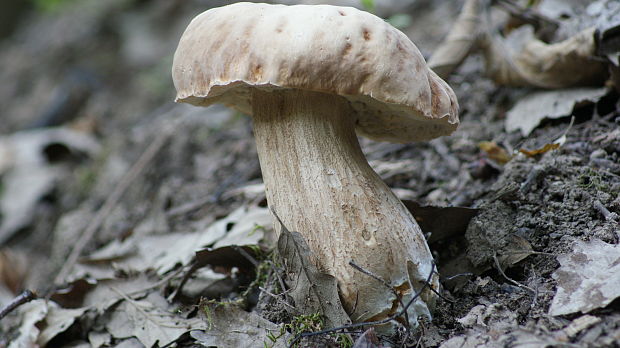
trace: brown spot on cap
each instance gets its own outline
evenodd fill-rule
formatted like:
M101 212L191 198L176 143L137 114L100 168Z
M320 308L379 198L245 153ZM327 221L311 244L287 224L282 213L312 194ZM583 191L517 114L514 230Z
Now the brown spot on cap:
M261 79L263 72L263 66L260 64L256 64L250 68L248 77L250 81L257 81Z
M439 85L435 80L431 79L429 79L429 83L431 91L431 98L432 114L434 115L438 114L439 108L442 106L441 101L441 89Z
M369 41L371 39L371 35L370 31L366 28L363 28L362 32L364 40Z
M279 33L283 32L283 30L287 25L287 20L285 17L281 17L280 20L279 20L275 30L278 34Z
M340 10L337 12L341 15L339 16L346 16L346 13L344 11Z
M352 46L352 44L348 42L344 45L341 55L344 56L345 56L349 54L351 50Z

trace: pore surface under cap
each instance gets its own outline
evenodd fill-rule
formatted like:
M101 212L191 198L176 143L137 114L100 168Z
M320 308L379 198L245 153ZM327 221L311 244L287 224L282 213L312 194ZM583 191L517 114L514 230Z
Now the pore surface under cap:
M251 88L271 89L295 88L340 95L348 99L355 113L357 133L373 139L397 142L421 141L452 133L458 125L458 106L455 95L449 86L427 67L424 59L413 43L402 33L374 15L349 7L296 5L292 6L249 3L237 3L206 11L195 18L183 34L174 57L172 74L177 93L177 101L206 106L215 103L222 103L251 115Z

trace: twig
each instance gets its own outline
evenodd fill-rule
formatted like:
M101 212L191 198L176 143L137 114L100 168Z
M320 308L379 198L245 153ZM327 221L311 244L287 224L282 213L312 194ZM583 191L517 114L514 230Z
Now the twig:
M181 293L184 286L192 275L199 269L204 266L198 263L196 259L194 261L183 277L181 281L175 290L170 294L169 298L172 300L176 300Z
M21 293L5 306L0 311L0 321L7 315L18 307L37 298L36 293L30 290L25 290Z
M428 288L440 298L450 303L455 303L455 301L447 298L447 297L444 296L437 290L432 287Z
M539 176L545 172L545 171L543 167L539 165L535 165L529 173L526 179L523 183L519 189L519 190L522 194L526 194L534 183L538 180Z
M552 253L535 251L531 250L521 249L522 250L516 249L515 249L508 251L504 251L503 254L508 255L518 255L523 254L536 255L553 256L557 256L557 254Z
M606 221L615 222L618 218L618 214L610 212L599 200L595 200L593 203L594 208L599 212L602 214Z
M399 303L401 307L404 307L404 303L402 302L402 298L395 289L395 288L382 278L368 270L367 270L356 264L352 260L349 261L349 265L366 275L367 275L383 284L387 288L392 291ZM405 322L409 328L409 319L408 314L409 313L405 312Z
M258 267L260 263L242 247L238 246L233 246L234 250L238 252L251 263L254 267Z
M447 277L443 278L442 282L449 281L459 277L470 276L474 276L474 273L468 272L464 273L462 273Z
M129 296L133 296L142 293L155 289L162 287L163 285L167 283L180 274L183 268L179 268L179 269L173 272L167 276L153 284L145 288L129 292L128 294Z
M294 310L296 308L285 301L279 298L279 295L274 294L270 292L262 287L258 286L260 287L258 287L260 291L265 293L273 298L279 303L280 303Z
M511 283L518 287L525 289L533 293L534 295L537 292L533 289L514 280L506 275L502 269L499 263L496 252L495 254L494 252L493 258L497 269L503 277Z
M75 244L67 259L54 281L54 285L59 285L65 282L66 278L73 268L83 250L87 244L93 237L105 220L111 213L133 181L137 178L150 163L172 134L175 126L179 123L175 122L173 125L166 128L158 135L126 174L121 179L112 192L107 198L104 204L91 221Z
M539 285L537 281L535 284L536 286L535 291L536 289L531 305L530 303L530 308L533 309L537 306L538 299L539 293ZM533 273L534 277L535 280L537 276L533 266L529 269L531 269L531 273Z
M281 276L281 270L279 270L273 262L269 260L267 262L270 266L277 279L282 291L282 294L284 294L290 291L290 289L286 289L286 287L284 281Z
M419 291L411 298L401 311L392 315L387 318L380 320L360 323L350 324L320 331L303 333L299 334L293 339L289 345L289 348L294 346L295 343L300 339L304 337L308 337L332 333L338 331L361 327L368 326L372 326L384 324L404 315L404 314L415 300L418 298L427 287L431 287L430 282L436 270L435 264L433 262L431 271L429 275Z

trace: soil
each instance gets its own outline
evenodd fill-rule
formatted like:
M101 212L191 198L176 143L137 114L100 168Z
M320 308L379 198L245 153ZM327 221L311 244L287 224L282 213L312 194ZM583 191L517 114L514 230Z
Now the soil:
M138 161L143 151L171 125L176 127L137 180L133 181L82 254L88 254L113 240L140 233L157 234L190 230L211 224L244 204L265 205L263 195L237 189L262 182L249 118L217 105L207 110L173 104L174 91L169 74L171 60L179 35L192 16L222 1L142 1L116 0L103 2L83 1L51 13L31 10L0 43L0 80L12 82L0 85L0 105L4 105L0 133L5 136L40 126L65 126L85 130L100 142L103 149L97 157L64 156L62 148L49 154L66 173L58 178L53 189L40 198L29 224L12 236L3 249L29 256L22 287L46 291L68 255L71 244L96 213L127 170ZM416 330L378 337L383 345L431 347L543 347L547 346L602 347L620 346L620 307L618 301L589 313L600 320L567 336L563 330L583 314L552 316L547 314L558 283L552 276L560 265L555 257L572 251L575 241L601 240L610 244L620 244L620 224L613 214L620 214L620 102L613 87L601 101L576 107L571 116L544 122L529 136L504 130L506 112L530 90L496 85L484 76L483 58L473 54L449 80L459 98L461 125L455 134L426 143L391 144L359 139L370 163L401 198L434 207L463 207L475 211L475 217L449 234L427 230L443 281L443 291L432 320L423 322ZM439 19L458 14L458 3L422 1L411 10L412 25L406 29L427 57L449 29L450 22ZM282 304L263 294L247 308L278 324L292 320ZM478 147L481 141L493 141L514 155L505 165L496 161ZM530 157L517 151L540 149L565 134L566 139L559 148ZM325 336L303 341L306 346L335 346L335 339ZM65 335L74 341L56 339L52 345L60 347L88 336L87 331ZM263 286L271 292L278 288L278 278L273 276ZM216 299L236 299L240 293L233 291ZM574 11L578 17L588 1L581 1ZM439 219L457 219L446 209ZM184 339L179 346L192 346L191 339ZM2 327L0 334L9 332L11 327ZM606 219L604 208L613 215Z

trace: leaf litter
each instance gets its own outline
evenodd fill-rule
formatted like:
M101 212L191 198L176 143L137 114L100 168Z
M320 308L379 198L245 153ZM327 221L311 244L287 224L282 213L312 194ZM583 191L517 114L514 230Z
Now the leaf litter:
M568 254L557 256L561 266L553 274L553 278L558 282L558 288L549 309L549 314L554 316L570 314L578 312L587 313L599 308L603 308L620 296L620 246L609 244L595 239L588 242L576 241L572 252Z

